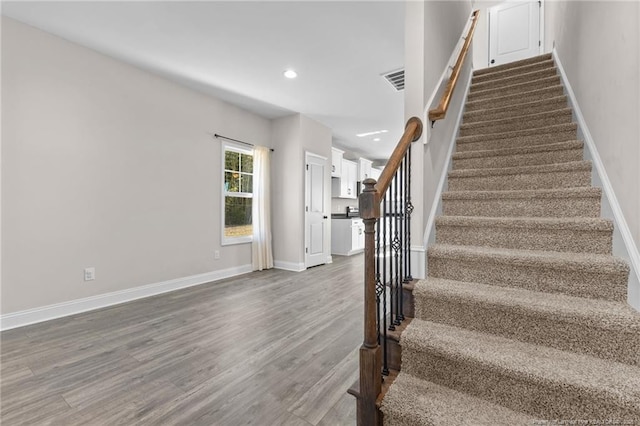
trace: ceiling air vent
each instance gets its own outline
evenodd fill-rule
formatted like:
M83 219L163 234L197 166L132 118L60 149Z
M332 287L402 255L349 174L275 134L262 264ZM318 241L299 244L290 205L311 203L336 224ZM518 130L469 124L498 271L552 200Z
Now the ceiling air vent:
M404 69L400 69L395 71L389 72L382 75L394 88L397 92L398 91L404 90L404 80L405 82L404 73Z

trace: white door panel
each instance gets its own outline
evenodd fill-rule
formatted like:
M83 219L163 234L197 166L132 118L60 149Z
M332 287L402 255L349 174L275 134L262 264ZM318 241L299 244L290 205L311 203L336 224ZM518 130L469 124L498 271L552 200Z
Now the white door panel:
M540 38L540 3L536 1L508 1L489 9L489 35L490 67L535 56L541 53Z
M329 223L328 218L328 208L326 200L330 176L328 170L328 162L326 158L320 157L307 152L306 157L305 196L305 221L306 225L305 234L305 262L306 268L326 263L329 253L329 248L325 241L325 236L327 235Z

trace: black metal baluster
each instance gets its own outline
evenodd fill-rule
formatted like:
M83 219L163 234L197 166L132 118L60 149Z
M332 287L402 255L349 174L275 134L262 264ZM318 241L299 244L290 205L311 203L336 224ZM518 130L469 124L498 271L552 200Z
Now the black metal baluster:
M397 311L397 292L396 285L394 281L395 274L394 273L394 264L393 260L394 246L393 222L394 212L394 201L395 195L394 180L392 180L388 190L389 213L390 230L389 241L390 245L389 250L389 258L388 262L389 266L389 280L390 302L390 323L389 330L395 330Z
M381 287L382 303L382 319L383 341L382 345L383 357L383 364L382 375L389 375L388 362L387 331L387 292L385 274L386 270L385 259L386 241L385 230L386 228L384 220L385 216L385 209L383 201L382 213L382 217L378 219L378 229L377 254L377 271L380 275L380 265L382 262L382 274L379 283Z
M399 300L399 317L400 321L404 321L403 306L403 301L404 271L405 273L404 264L405 235L404 232L404 201L405 203L404 173L405 163L403 158L398 171L399 198L398 203L399 208L398 211L399 236L398 265Z
M399 276L399 251L401 247L401 242L399 236L399 228L398 224L399 212L399 195L400 197L398 172L396 172L393 182L393 197L392 201L393 205L394 236L393 241L393 253L394 251L393 259L395 276L394 274L395 288L395 319L394 324L398 326L401 322L400 311L400 293L401 293Z
M407 191L406 214L406 219L407 263L407 270L406 281L408 282L413 280L411 272L411 258L410 254L411 248L411 215L414 208L411 202L411 149L410 147L406 154L407 164L407 185L406 183Z
M379 218L376 222L376 258L375 266L376 272L376 315L377 319L376 323L377 329L377 339L379 346L381 343L381 336L380 299L381 291L380 270L380 265L377 258L379 257L380 248L379 244L380 224Z

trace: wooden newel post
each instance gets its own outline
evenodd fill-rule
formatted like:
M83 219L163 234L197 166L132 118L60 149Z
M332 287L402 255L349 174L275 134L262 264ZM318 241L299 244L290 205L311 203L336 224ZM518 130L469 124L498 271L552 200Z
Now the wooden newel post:
M375 227L376 221L380 216L380 204L379 196L374 186L377 182L373 179L366 179L363 183L365 187L359 198L360 215L363 219L365 227L364 276L364 340L360 350L360 396L357 407L358 426L376 426L382 422L376 405L376 400L381 391L382 380L381 371L381 349L377 340L376 286L375 267Z

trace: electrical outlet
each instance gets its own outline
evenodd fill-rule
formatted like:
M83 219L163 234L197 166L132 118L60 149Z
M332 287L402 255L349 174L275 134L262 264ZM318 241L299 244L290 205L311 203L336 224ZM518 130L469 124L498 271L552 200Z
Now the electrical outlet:
M220 252L219 250L215 250L214 253L214 258L215 260L219 260L220 258Z
M84 280L86 281L95 280L95 267L91 267L89 268L85 268L84 271Z

